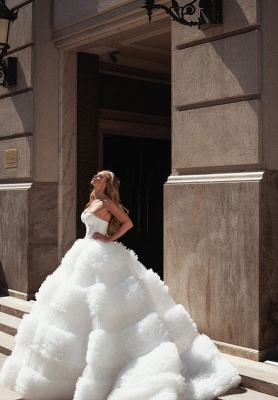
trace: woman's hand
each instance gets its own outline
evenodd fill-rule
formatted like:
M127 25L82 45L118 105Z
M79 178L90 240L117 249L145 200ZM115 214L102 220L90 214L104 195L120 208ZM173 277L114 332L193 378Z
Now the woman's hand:
M93 235L93 239L98 240L100 240L106 243L110 242L110 238L106 235L102 234L99 232L95 232Z

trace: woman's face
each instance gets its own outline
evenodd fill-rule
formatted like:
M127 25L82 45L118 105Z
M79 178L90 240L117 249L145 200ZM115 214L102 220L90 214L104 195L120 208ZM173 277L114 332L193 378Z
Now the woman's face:
M91 182L91 184L95 187L101 187L106 186L106 183L107 177L104 171L100 172L99 172L95 175L94 176Z

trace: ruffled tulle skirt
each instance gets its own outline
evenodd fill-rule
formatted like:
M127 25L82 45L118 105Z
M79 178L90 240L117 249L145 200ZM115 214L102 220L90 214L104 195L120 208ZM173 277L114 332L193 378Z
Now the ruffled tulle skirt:
M13 352L4 363L0 377L2 385L20 393L28 400L205 400L211 399L240 384L240 378L236 370L223 358L210 338L198 332L196 326L182 305L176 304L168 292L167 287L157 274L145 268L137 259L136 255L118 242L108 243L84 238L76 241L71 249L66 254L57 270L45 280L36 296L36 301L29 315L25 315L19 327Z

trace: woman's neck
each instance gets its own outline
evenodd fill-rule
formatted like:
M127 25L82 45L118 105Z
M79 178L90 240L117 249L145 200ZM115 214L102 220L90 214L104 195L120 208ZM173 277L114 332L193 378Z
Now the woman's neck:
M98 190L100 191L95 191L95 199L93 200L100 200L100 201L104 199L105 195L105 192L102 190Z

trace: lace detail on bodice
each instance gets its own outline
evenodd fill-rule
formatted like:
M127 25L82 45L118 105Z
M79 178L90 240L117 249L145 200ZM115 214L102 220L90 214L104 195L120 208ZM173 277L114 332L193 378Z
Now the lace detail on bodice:
M86 233L85 238L93 239L92 238L94 232L99 232L105 235L107 232L108 222L98 217L92 213L91 212L81 213L81 218L82 222L86 225Z

